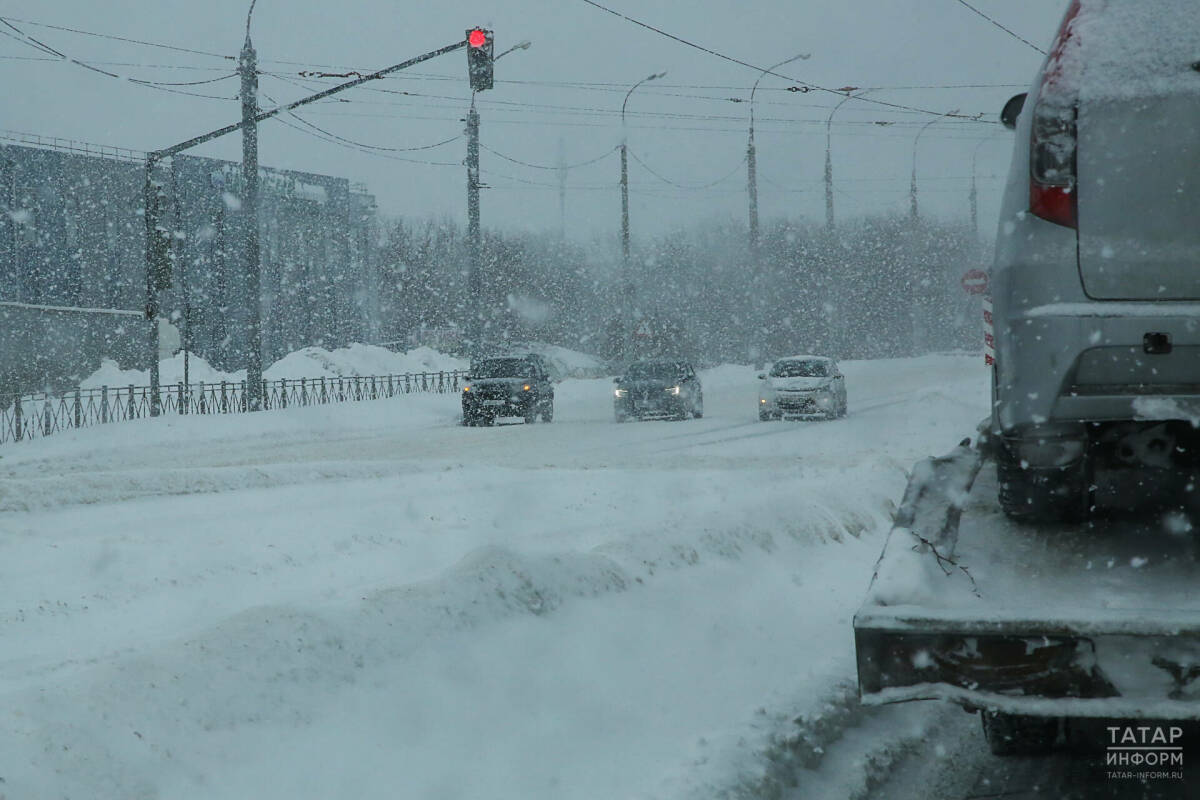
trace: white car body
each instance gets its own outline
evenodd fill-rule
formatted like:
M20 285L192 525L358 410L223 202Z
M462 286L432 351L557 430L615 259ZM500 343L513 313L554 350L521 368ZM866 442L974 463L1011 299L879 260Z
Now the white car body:
M767 373L760 374L759 407L759 420L791 418L840 417L846 415L847 401L845 381L835 360L829 357L809 355L797 355L775 361Z

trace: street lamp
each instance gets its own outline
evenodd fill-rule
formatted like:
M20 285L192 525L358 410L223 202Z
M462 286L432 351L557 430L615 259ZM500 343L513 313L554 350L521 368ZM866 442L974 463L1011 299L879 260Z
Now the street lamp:
M827 138L825 154L825 191L827 228L832 229L834 225L833 170L831 155L831 128L833 116L847 100L862 98L872 90L868 89L855 94L847 93L845 97L834 106L827 119Z
M531 45L531 41L525 40L509 48L493 59L495 61L512 52L515 50L527 50Z
M762 78L780 67L797 60L810 58L810 54L802 53L793 56L763 70L753 85L750 100L750 108L747 152L750 241L752 255L756 262L759 243L759 228L756 175L756 154L754 140L754 101L757 87Z
M761 290L762 282L760 255L760 242L756 166L756 151L754 141L754 101L757 88L763 77L784 65L800 59L807 59L810 54L800 53L762 70L755 82L751 91L747 154L747 181L749 212L749 240L752 277L752 316L750 354L754 360L756 368L762 368L761 351L752 343L756 332L761 333L763 319Z
M989 138L983 138L975 147L972 154L971 171L971 183L969 197L971 223L973 232L978 236L979 232L978 227L977 193L976 182L976 160L979 149L985 144L994 140Z
M917 179L917 150L920 138L927 128L948 116L957 113L957 108L939 116L931 120L922 126L914 140L912 160L912 167L910 187L910 217L915 222L919 216L918 210Z
M626 93L621 110L622 142L620 147L621 157L622 239L623 269L625 284L624 356L626 361L632 360L633 342L633 315L634 285L630 255L629 211L628 192L627 149L627 137L625 123L625 114L628 101L633 92L643 83L665 77L666 71L649 75L635 83Z

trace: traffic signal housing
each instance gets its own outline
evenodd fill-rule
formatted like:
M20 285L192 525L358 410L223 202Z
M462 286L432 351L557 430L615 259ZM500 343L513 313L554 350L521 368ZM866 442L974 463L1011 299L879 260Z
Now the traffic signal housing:
M467 36L468 70L471 89L475 92L493 88L494 43L491 29L473 28L466 32Z

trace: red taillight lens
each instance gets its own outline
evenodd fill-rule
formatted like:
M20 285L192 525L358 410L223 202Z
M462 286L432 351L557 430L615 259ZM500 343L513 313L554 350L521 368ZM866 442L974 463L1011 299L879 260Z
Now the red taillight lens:
M1032 120L1030 162L1030 211L1037 216L1063 226L1076 227L1077 219L1076 170L1075 166L1076 140L1075 109L1073 105L1065 107L1039 101Z
M1067 47L1074 35L1072 23L1079 10L1078 0L1074 0L1065 15L1043 71L1042 85L1032 119L1030 157L1030 210L1034 215L1060 225L1077 228L1076 155L1077 132L1076 127L1077 94L1073 86L1073 76L1066 57Z

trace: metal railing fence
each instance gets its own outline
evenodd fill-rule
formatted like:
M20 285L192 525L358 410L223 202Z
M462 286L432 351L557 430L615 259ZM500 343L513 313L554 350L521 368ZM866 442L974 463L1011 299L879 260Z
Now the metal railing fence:
M151 417L151 391L149 386L128 385L76 390L59 396L42 393L0 396L0 444L40 438L63 430ZM466 372L458 370L391 375L263 380L264 410L388 398L403 394L457 392ZM157 394L160 415L217 414L246 412L246 381L162 384Z

